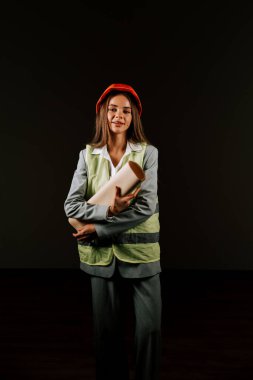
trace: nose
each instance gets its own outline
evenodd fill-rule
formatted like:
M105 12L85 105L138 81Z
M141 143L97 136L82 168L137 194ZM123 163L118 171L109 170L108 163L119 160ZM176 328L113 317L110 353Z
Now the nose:
M115 114L115 117L118 118L123 118L123 110L119 108L118 108Z

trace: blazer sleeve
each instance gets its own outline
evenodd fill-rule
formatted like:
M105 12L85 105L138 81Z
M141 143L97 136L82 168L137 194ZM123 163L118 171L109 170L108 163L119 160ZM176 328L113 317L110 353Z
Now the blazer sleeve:
M99 239L106 239L111 237L116 234L123 232L145 221L156 212L157 204L157 185L158 163L158 150L152 145L147 146L144 158L144 165L145 179L141 184L141 188L134 203L125 210L117 215L110 217L107 216L106 221L101 223L97 222L94 223L97 234Z
M64 207L65 213L68 218L74 218L89 222L89 223L101 221L106 220L107 214L108 206L104 205L98 205L88 204L85 200L85 195L87 187L87 170L85 160L85 149L81 151L80 150L78 164L73 176L72 181L69 192L66 199L64 203Z

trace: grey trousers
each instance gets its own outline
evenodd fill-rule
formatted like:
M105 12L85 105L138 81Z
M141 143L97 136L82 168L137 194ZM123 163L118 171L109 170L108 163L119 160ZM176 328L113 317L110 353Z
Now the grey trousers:
M124 295L124 290L128 289L132 302L134 314L135 330L134 334L135 380L155 380L159 379L159 372L161 348L161 314L162 308L160 278L159 274L150 277L133 279L131 278L123 278L116 272L112 278L106 278L91 276L93 315L94 335L94 339L96 355L96 380L129 380L128 361L128 355L125 349L123 327L124 311L127 301Z

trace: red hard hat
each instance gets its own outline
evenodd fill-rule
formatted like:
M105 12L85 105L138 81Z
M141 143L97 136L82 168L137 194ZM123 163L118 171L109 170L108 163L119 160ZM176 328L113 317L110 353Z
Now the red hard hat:
M108 94L113 91L123 92L127 92L131 94L134 98L136 101L137 106L139 113L140 117L142 113L142 106L139 97L135 91L132 87L126 84L115 83L117 84L112 84L108 87L106 89L102 94L96 104L96 114L99 111L101 104Z

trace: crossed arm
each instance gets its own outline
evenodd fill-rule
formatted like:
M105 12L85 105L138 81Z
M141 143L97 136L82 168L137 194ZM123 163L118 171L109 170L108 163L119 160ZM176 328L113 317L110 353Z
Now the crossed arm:
M155 212L157 200L157 181L158 159L158 150L152 146L147 146L144 158L144 169L146 178L141 184L140 188L133 194L121 197L119 188L116 190L114 203L108 210L108 206L88 204L85 200L85 196L87 185L87 170L85 160L85 150L80 152L78 164L74 174L69 192L64 204L65 213L71 223L78 231L72 235L78 239L76 240L87 241L91 240L95 237L102 238L108 238L135 226L149 218Z

